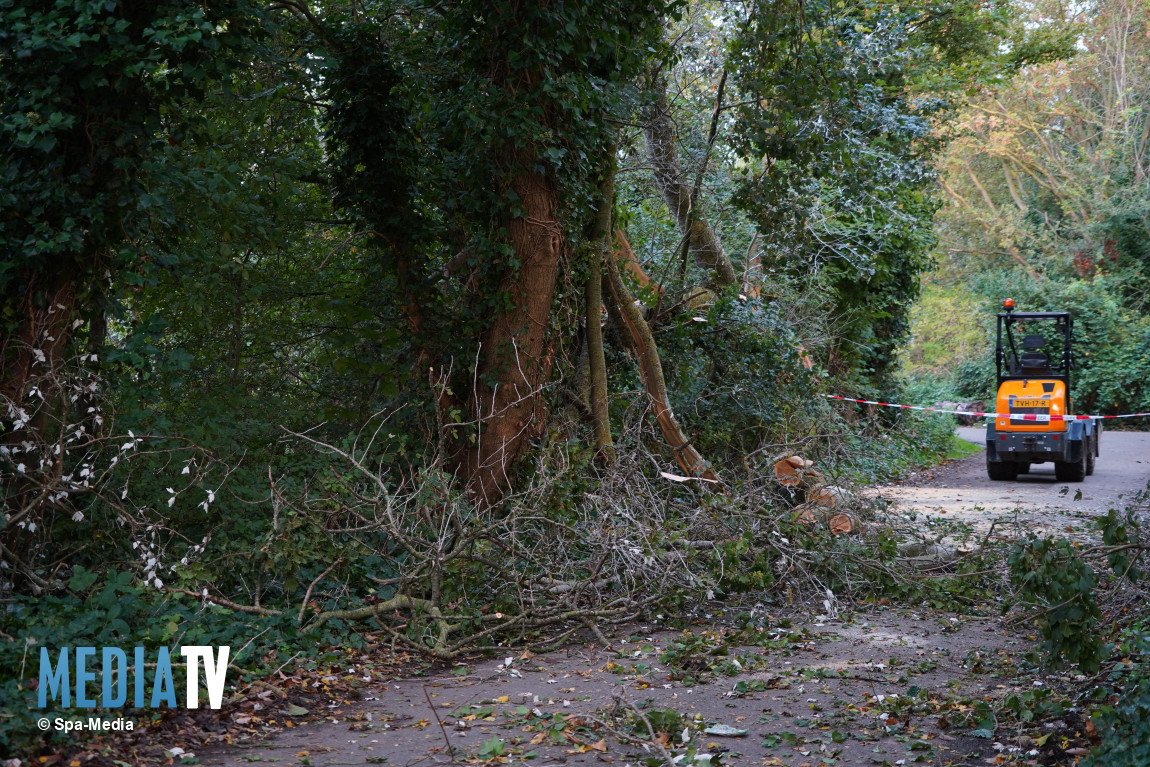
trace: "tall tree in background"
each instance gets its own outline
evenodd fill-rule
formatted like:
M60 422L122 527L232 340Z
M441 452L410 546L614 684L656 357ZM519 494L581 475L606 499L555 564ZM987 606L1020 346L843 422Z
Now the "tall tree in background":
M909 308L918 291L919 275L930 266L934 237L929 223L937 206L932 178L933 162L942 144L939 128L966 93L996 85L1027 64L1063 55L1068 44L1064 28L1039 19L1024 25L1006 3L972 3L877 5L865 2L792 3L785 0L757 2L733 43L732 71L736 86L745 94L739 108L734 144L750 163L735 200L756 222L767 247L763 262L792 273L815 266L831 294L840 338L828 366L833 374L859 373L868 385L887 386L896 367L896 350L909 334Z
M1150 251L1146 251L1147 175L1150 170L1150 119L1145 106L1150 98L1150 46L1147 42L1148 17L1145 3L1108 0L1091 9L1081 37L1082 50L1072 56L1025 70L1008 88L972 100L957 126L961 132L945 158L941 183L948 199L940 221L945 247L959 264L971 255L1018 267L1032 276L1070 274L1085 277L1101 271L1150 266Z

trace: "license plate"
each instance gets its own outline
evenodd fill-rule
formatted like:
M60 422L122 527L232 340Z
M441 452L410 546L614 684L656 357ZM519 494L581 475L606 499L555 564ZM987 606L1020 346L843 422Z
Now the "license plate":
M1016 399L1011 402L1011 408L1036 407L1049 407L1051 401L1040 399Z

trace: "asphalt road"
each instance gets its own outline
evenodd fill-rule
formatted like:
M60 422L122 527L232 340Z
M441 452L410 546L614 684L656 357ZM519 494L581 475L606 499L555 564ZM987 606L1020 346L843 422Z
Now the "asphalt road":
M1125 432L1109 431L1103 433L1095 473L1080 483L1061 482L1055 478L1053 464L1034 465L1028 474L1020 475L1016 481L996 482L987 478L984 452L911 477L905 482L879 489L881 497L897 501L904 510L914 510L927 515L945 515L950 519L962 519L975 522L980 528L1002 514L1018 513L1022 522L1045 528L1056 526L1061 528L1087 516L1104 515L1110 508L1122 510L1138 492L1145 489L1150 478L1150 432ZM960 437L976 444L984 445L984 428L960 428L956 431Z

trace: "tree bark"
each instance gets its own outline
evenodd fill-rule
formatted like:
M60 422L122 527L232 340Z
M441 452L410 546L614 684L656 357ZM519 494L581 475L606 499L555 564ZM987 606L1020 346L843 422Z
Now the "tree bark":
M622 320L631 341L645 389L650 399L655 416L665 439L674 452L677 462L687 476L718 482L719 478L710 465L690 442L675 418L669 402L657 347L649 327L622 279L616 256L607 259L607 281L612 299L612 304Z
M688 251L698 265L708 270L710 287L717 290L736 284L737 277L732 264L710 224L696 207L697 203L680 167L677 152L674 126L671 120L667 95L667 82L665 76L657 75L652 80L653 102L649 110L644 128L649 158L653 166L656 181L687 245Z
M46 269L35 273L25 284L27 292L19 307L19 322L13 333L0 340L0 428L0 444L13 445L27 441L41 449L41 457L46 457L52 415L55 410L68 406L60 375L72 329L71 323L76 311L76 285L74 279L62 269ZM43 504L37 501L38 487L30 476L13 474L1 496L10 519L22 518L39 525ZM0 528L0 542L13 557L23 560L34 539L28 528L11 525ZM13 429L14 413L29 417L21 429ZM38 386L40 397L28 397L29 386ZM19 513L31 504L35 504L30 516L25 517ZM34 582L32 574L26 573Z
M614 235L615 239L613 247L616 259L638 284L661 295L663 291L662 286L654 282L644 270L639 262L625 233L622 229L616 229ZM605 258L610 257L610 250L612 246L608 244Z
M557 216L558 195L554 179L532 169L535 160L521 153L515 158L518 171L509 184L521 204L522 214L509 221L507 230L519 268L507 272L498 290L509 296L510 308L498 314L481 339L480 358L470 409L481 428L478 446L468 452L467 467L471 494L485 508L500 502L509 483L508 470L532 437L541 434L545 423L545 409L540 388L549 378L553 360L545 347L548 324L562 245L562 228Z
M599 189L600 201L593 225L591 254L586 292L586 330L590 385L589 401L594 437L596 460L608 465L614 462L615 456L608 410L607 381L601 321L602 305L602 263L611 257L612 215L614 200L615 148L613 144L608 147Z
M39 368L46 374L57 367L64 354L71 329L71 321L75 312L76 287L70 276L45 270L34 275L28 286L27 294L21 306L19 324L13 333L0 341L0 396L16 403L23 399L27 385ZM47 283L42 286L36 284L37 277Z

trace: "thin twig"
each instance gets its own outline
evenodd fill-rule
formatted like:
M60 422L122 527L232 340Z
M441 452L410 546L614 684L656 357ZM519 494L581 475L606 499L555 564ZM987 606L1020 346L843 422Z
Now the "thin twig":
M429 695L425 685L421 685L422 690L440 729L445 739L447 750L452 762L455 760L454 750L442 721Z
M313 591L314 587L343 562L342 556L333 563L315 579L311 582L302 601L298 616L297 622L302 623L305 613L307 605Z

